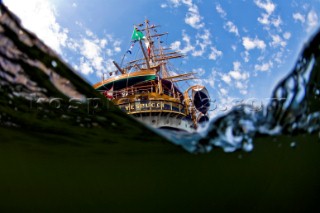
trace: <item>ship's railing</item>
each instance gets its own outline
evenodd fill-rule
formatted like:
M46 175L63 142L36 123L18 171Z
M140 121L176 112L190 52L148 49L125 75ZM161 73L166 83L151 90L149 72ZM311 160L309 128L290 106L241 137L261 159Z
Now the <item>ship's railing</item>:
M142 87L129 88L121 90L115 91L113 92L113 96L115 99L124 97L129 96L141 94L146 94L152 92L156 92L156 88L153 86L140 86Z
M112 95L114 99L124 98L124 97L136 95L141 95L151 93L157 93L159 92L157 86L153 86L147 85L149 86L144 86L128 88L122 90L114 91L113 91ZM179 97L180 94L178 92L171 90L165 89L164 88L163 93L171 97Z
M185 115L185 107L183 104L171 101L163 100L137 100L137 101L121 104L118 105L120 109L129 114L141 113L150 112L162 112L177 113L183 115Z

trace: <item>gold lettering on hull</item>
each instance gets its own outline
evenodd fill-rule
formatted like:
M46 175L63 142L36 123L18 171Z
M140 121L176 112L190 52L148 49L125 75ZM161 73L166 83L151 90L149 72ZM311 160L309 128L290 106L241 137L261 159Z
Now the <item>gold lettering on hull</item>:
M174 107L177 109L179 109L179 104L175 103L159 102L147 102L145 103L129 103L121 106L122 109L124 109L129 112L130 111L146 110L157 110L166 108L163 106L168 105ZM183 107L181 105L180 109L181 111Z

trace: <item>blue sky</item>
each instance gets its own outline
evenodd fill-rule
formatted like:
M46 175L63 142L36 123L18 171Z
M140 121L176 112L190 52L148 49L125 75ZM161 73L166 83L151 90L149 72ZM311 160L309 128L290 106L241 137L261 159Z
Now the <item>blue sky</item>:
M112 60L121 61L122 56L130 46L130 41L134 24L142 23L146 17L151 23L161 25L160 31L170 33L162 39L167 47L182 51L187 57L173 62L174 72L181 73L193 71L198 72L199 79L188 84L196 83L205 85L209 89L212 98L217 100L217 103L229 103L242 98L254 98L261 100L270 97L272 90L276 83L292 69L304 42L320 27L320 0L190 0L86 0L27 0L4 0L5 4L22 19L22 23L29 29L34 32L47 44L55 50L91 84L101 80L101 75L113 70Z

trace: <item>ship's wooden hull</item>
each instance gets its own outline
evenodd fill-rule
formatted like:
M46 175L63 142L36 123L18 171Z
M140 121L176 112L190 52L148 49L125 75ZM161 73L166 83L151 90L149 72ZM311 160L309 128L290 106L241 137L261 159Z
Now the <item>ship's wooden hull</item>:
M157 114L144 116L142 115L135 115L134 117L141 122L154 128L165 129L188 132L194 132L195 130L192 120L188 119L184 117L172 117L168 114L164 113L159 113Z
M139 95L131 96L125 96L122 98L112 100L121 110L134 117L138 120L142 122L155 128L162 128L178 130L190 132L196 131L194 124L190 118L186 113L185 105L180 99L174 98L167 95L161 95L154 93L150 93L148 94Z

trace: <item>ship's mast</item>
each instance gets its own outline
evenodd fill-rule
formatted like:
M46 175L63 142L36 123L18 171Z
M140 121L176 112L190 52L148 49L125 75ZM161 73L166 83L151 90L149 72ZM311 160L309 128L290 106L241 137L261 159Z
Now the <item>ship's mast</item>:
M161 73L163 78L167 78L169 76L168 73L167 65L167 61L163 60L164 58L164 53L162 45L161 47L161 43L160 39L158 39L158 43L160 52L159 51L160 55L159 53L160 57L161 60L162 58L161 67Z
M137 68L137 70L141 70L143 67L147 67L147 69L157 68L159 77L162 79L166 79L172 81L172 83L193 79L194 79L193 75L194 73L189 73L180 75L172 76L170 75L168 67L168 60L185 57L178 51L171 51L170 52L171 48L164 48L162 45L161 37L169 33L158 33L156 29L160 25L150 25L149 19L145 19L144 24L137 25L136 30L139 31L143 31L145 36L144 40L145 46L140 38L139 43L144 57L139 59L128 62L126 67L122 68L117 66L117 68L122 74L133 67ZM155 37L158 41L153 41ZM142 25L144 27L141 29Z
M145 21L145 29L144 29L146 32L146 44L148 44L147 48L148 54L148 58L152 63L154 62L153 57L154 59L154 42L151 36L150 29L152 29L155 27L150 27L149 25L149 21L147 18Z
M145 22L145 27L144 31L146 32L146 42L148 50L148 60L155 64L157 63L160 64L160 73L159 73L161 77L165 78L169 76L168 73L166 64L167 64L166 60L165 59L165 54L162 47L161 42L159 38L162 36L167 34L168 33L158 34L151 34L150 29L154 29L158 27L153 25L151 27L149 24L149 20L146 19ZM154 38L156 37L158 41L158 52L159 53L155 54L155 49L153 37Z
M149 59L146 53L141 40L139 40L139 43L142 51L145 58L146 64L148 69L150 69L150 66Z

